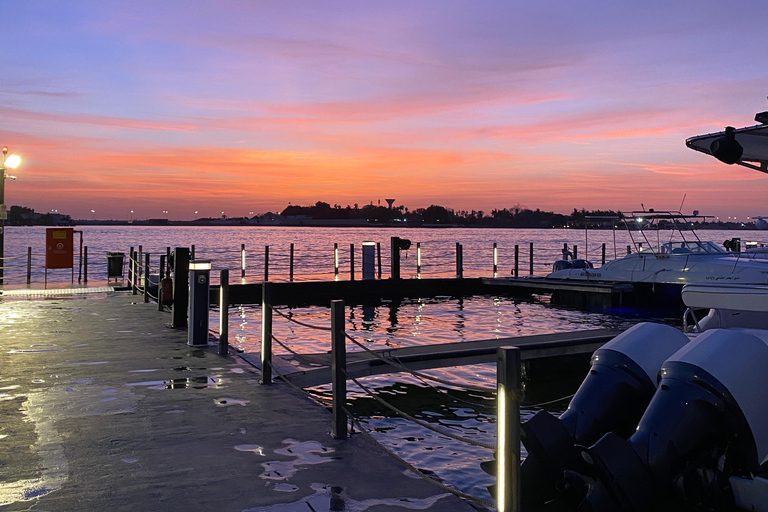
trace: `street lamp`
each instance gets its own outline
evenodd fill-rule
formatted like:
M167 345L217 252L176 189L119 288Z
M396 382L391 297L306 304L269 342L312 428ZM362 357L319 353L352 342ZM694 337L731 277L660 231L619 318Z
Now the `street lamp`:
M4 198L5 178L15 179L15 177L7 174L7 169L16 169L21 162L21 158L16 155L12 155L8 156L8 147L2 147L2 164L0 164L0 195L0 294L2 296L4 280L3 272L4 262L4 228L8 210Z
M91 209L92 217L92 221L95 221L95 210L93 209Z

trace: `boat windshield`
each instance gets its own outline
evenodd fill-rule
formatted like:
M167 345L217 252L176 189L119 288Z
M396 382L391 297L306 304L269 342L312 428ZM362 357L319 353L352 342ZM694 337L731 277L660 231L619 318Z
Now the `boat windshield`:
M679 242L673 242L665 243L659 246L646 250L642 252L653 252L659 254L694 254L698 255L707 254L728 254L725 250L714 243L709 241L681 241Z

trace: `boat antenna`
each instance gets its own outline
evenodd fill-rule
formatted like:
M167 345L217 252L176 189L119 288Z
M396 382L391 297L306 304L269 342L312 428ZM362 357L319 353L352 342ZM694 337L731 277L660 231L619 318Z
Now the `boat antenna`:
M641 207L644 212L645 210L645 208L643 203L641 201Z
M679 208L680 213L682 213L683 207L683 205L685 201L687 194L688 193L684 194L683 198L681 202L680 209Z

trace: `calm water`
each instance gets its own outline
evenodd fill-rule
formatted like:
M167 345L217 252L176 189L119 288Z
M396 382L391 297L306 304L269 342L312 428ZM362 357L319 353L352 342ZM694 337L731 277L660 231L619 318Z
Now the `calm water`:
M410 239L414 245L402 256L402 277L416 277L416 241L422 246L422 277L455 277L455 243L464 245L464 276L471 277L493 275L492 244L498 243L498 276L509 276L514 264L514 245L519 245L521 276L529 273L529 243L534 243L534 273L547 274L553 261L560 258L563 243L578 246L579 255L599 263L602 243L607 243L607 260L614 258L614 236L619 257L632 241L624 231L591 230L586 241L584 230L481 229L422 229L255 227L94 227L82 227L84 243L88 248L89 285L106 281L106 253L140 246L151 255L153 267L168 247L195 245L196 258L212 259L214 269L230 268L231 282L240 282L240 245L246 244L246 277L241 282L259 282L264 276L264 246L269 245L270 281L288 280L290 243L295 244L295 280L333 279L334 243L339 244L340 279L349 279L349 244L355 244L356 278L360 280L360 242L367 241L381 242L383 277L389 276L389 240L392 235ZM625 328L639 319L575 311L549 305L545 297L522 300L488 295L462 299L440 298L417 299L375 307L355 306L347 308L347 333L371 349L603 328ZM475 365L432 371L434 375L455 382L456 386L434 385L403 373L365 378L362 383L376 390L383 398L413 416L465 437L493 445L495 437L494 393L466 390L467 383L492 389L495 381L495 365ZM454 441L396 416L350 382L350 403L363 422L384 445L419 468L429 469L446 483L479 498L491 499L485 487L494 481L480 469L480 462L492 458L489 450ZM25 287L27 247L32 247L32 281L43 283L45 227L6 228L6 286ZM299 326L274 315L274 336L298 353L316 353L330 350L329 333ZM258 307L239 307L229 311L230 336L234 344L247 351L257 350L260 337L260 312ZM534 382L527 387L524 419L541 408L536 404L569 395L578 387L578 381L543 386ZM331 324L328 308L312 307L280 311L306 323L323 326ZM700 237L718 242L737 236L747 239L764 233L746 232L702 231ZM69 282L71 270L49 270L48 283ZM545 406L556 414L567 406L567 399ZM322 387L312 391L323 401L329 389ZM218 312L211 315L211 327L217 330ZM659 241L669 239L669 232L660 232ZM275 345L277 355L287 351ZM349 343L349 351L362 349Z

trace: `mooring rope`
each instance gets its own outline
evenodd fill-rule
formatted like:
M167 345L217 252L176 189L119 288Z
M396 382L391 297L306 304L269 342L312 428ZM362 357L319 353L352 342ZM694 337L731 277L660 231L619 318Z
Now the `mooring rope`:
M492 450L496 449L495 445L469 439L434 427L428 423L412 416L381 398L358 380L347 373L345 369L341 369L347 378L351 380L363 390L366 394L402 417L438 434L462 442L475 446Z
M376 351L370 349L356 340L348 334L345 333L345 337L361 348L383 361L391 365L402 369L402 370L424 379L455 387L462 387L470 390L488 393L495 393L497 389L468 384L464 385L459 385L453 382L416 371L408 368L399 362L390 359Z
M330 331L333 330L329 327L318 326L299 321L288 316L280 311L279 309L274 308L271 310L284 318L289 321L305 327L318 330Z

